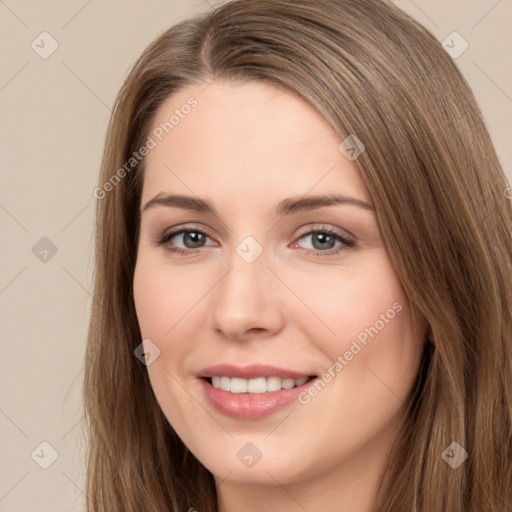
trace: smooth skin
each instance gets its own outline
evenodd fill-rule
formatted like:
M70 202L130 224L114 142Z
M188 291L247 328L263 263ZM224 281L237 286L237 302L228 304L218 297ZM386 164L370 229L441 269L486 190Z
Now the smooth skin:
M418 375L424 337L413 326L410 304L388 256L375 211L351 203L338 204L276 216L274 207L285 198L299 199L310 195L339 194L373 205L355 161L350 161L338 148L343 139L304 101L271 85L253 81L240 84L217 80L208 85L189 87L177 91L160 107L152 128L156 129L193 97L198 103L147 155L141 206L141 227L134 281L134 297L142 338L151 340L161 353L147 368L154 392L167 419L188 448L215 477L221 512L303 511L314 512L370 512L370 504L404 409L404 402ZM320 376L342 356L361 332L375 324L396 302L403 307L306 405L298 401L272 415L257 420L239 419L220 414L206 399L196 373L211 365L225 363L240 365L262 363ZM214 214L161 204L144 207L155 195L178 194L206 200L216 209ZM252 443L262 454L260 461L248 468L236 455L246 443ZM264 250L251 264L236 249L249 236ZM158 244L163 235L187 228L191 233L179 233ZM354 242L350 247L337 238L338 234ZM321 232L326 228L336 232L330 238Z

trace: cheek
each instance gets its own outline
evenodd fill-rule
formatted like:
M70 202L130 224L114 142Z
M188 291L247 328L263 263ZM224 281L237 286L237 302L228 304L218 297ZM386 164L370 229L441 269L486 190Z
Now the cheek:
M332 434L342 436L339 441L342 447L347 439L354 448L363 440L374 436L399 415L417 375L421 359L422 345L415 332L409 302L393 269L384 258L376 258L372 265L359 265L350 276L348 270L337 282L327 278L311 280L303 283L298 293L321 320L310 316L300 321L299 327L316 344L315 353L320 351L324 366L321 378L325 384L309 390L301 396L301 402L306 408L311 407L313 417L319 417L325 414L326 404L332 404L329 417L333 430L343 424L343 434Z
M374 258L358 264L353 270L346 268L339 279L333 280L331 275L316 275L314 279L303 280L297 289L297 293L315 315L302 314L299 327L302 332L307 332L309 339L315 342L316 353L320 352L325 366L323 375L333 402L340 404L344 415L353 415L353 424L357 424L374 411L376 426L380 417L385 417L404 401L417 374L421 358L422 344L415 331L408 299L395 272L384 253L379 251L375 253ZM316 395L317 391L312 389L312 394Z
M202 290L192 290L189 279L184 283L184 273L156 261L142 251L135 269L133 287L136 312L143 340L148 338L160 349L160 354L147 368L152 387L160 407L170 423L181 432L190 428L189 414L190 397L183 385L186 378L183 370L182 363L188 353L194 350L194 345L199 337L195 335L193 326L199 323L193 321L193 314L197 309L197 297ZM192 309L196 303L196 308Z
M407 298L396 274L383 251L379 250L362 262L340 269L335 279L332 269L312 274L309 278L296 280L294 290L308 308L302 308L302 315L295 318L302 318L301 329L309 332L311 339L321 340L321 348L331 360L350 349L353 340L357 340L361 347L368 347L370 341L379 338L381 346L389 350L394 345L400 344L413 328Z
M187 415L186 406L191 403L187 392L183 389L191 383L190 369L187 365L191 355L201 349L201 342L204 338L205 317L208 308L207 293L214 283L211 276L201 275L200 271L185 270L179 266L162 263L162 259L142 250L135 269L133 287L136 312L141 334L143 339L149 338L158 348L160 352L159 357L151 364L147 368L153 389L163 411L173 425L180 424Z
M175 338L175 334L199 308L201 298L207 290L207 282L197 276L192 280L189 272L180 271L180 267L166 265L150 256L145 257L143 250L138 260L134 275L134 298L137 317L143 337L149 338L158 343L162 343L171 336Z

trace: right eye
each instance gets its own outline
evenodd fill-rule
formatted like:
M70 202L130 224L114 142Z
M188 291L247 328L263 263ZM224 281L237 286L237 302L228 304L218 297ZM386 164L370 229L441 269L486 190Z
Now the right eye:
M189 254L195 252L195 249L199 249L204 246L206 239L210 238L204 231L197 229L181 229L168 232L166 232L157 239L157 244L164 246L168 250L172 252L177 252L183 254ZM182 247L176 247L176 242L181 240Z

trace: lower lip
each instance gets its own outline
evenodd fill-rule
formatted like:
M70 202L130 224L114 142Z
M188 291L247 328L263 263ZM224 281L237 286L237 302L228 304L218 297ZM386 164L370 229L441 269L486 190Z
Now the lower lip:
M313 380L309 380L304 384L295 388L263 393L233 393L213 387L206 379L200 379L205 395L210 404L218 411L228 416L243 419L260 419L271 415L285 408L298 400L298 396L306 388L310 386Z

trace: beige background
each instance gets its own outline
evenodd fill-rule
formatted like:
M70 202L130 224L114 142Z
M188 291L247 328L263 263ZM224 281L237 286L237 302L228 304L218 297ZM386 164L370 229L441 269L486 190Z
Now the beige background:
M111 106L128 68L149 41L178 20L211 7L206 0L125 1L75 0L68 2L0 0L0 49L1 53L0 90L1 129L0 214L2 261L0 268L0 433L1 439L0 512L70 512L84 510L83 440L81 436L81 392L84 350L91 299L92 230L95 201L91 193L96 183L105 132ZM477 96L506 172L512 177L512 68L509 63L512 46L512 2L508 0L396 0L397 5L413 15L442 41L455 30L469 43L469 48L455 60ZM45 30L58 42L58 49L45 60L31 47L32 41L40 53L51 48L49 36L42 45L39 35ZM47 237L58 251L48 253L44 263L33 253L34 244L42 252L49 247L42 237ZM51 449L39 444L46 440L59 455L47 470L37 464L51 461Z

